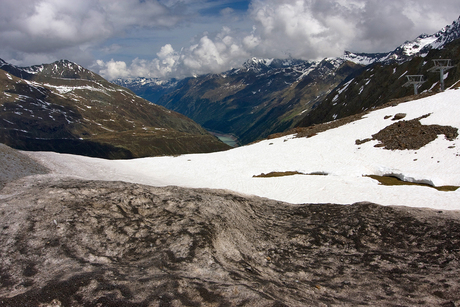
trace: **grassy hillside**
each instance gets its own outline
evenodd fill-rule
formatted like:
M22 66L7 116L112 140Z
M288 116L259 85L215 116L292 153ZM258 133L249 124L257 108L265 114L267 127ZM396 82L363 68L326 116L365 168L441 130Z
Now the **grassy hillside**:
M73 63L66 61L61 61L51 64L31 67L19 74L5 66L0 72L0 141L14 148L26 150L47 150L107 158L129 158L160 155L172 155L196 152L207 152L227 149L228 147L193 121L182 115L146 101L125 88L110 83L99 76Z

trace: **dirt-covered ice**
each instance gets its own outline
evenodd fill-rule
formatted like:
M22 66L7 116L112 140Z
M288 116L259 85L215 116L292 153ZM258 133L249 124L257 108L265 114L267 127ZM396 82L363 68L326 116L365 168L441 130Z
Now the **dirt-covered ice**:
M246 197L225 191L174 187L160 188L120 182L84 181L73 179L51 179L47 176L24 178L9 184L1 191L9 197L0 198L0 251L2 258L0 265L0 302L2 306L308 306L458 306L460 302L460 217L458 212L374 205L370 203L360 203L348 206L327 204L294 205L257 197Z

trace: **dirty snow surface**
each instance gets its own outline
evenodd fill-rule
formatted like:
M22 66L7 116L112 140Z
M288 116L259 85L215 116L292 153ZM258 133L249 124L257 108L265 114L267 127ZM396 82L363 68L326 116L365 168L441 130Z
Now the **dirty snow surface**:
M460 210L460 191L440 191L428 186L385 186L366 175L395 176L406 181L424 183L434 186L460 186L460 141L458 136L450 140L440 133L435 140L418 149L389 150L378 146L379 140L370 140L357 144L357 140L371 139L373 135L398 121L408 121L419 118L422 125L438 125L460 128L460 90L449 90L435 95L370 112L361 119L307 138L297 138L293 135L268 140L222 152L207 154L193 154L174 157L157 157L128 160L107 160L47 152L30 152L25 154L39 161L58 175L76 177L83 179L133 182L154 186L175 186L199 188L225 189L249 195L254 195L296 204L309 203L324 203L347 204L366 201L382 205L400 205L451 210ZM265 173L289 171L302 173L290 176L270 177L253 177ZM406 114L401 120L393 118L398 113Z

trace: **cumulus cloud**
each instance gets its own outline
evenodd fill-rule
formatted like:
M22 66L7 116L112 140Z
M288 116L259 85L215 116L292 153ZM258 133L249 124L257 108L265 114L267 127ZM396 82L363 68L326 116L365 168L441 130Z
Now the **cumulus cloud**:
M420 34L427 32L431 34L456 19L460 11L460 5L452 1L446 1L447 7L435 2L426 0L415 1L409 0L388 1L372 0L254 0L252 4L251 15L258 29L257 33L260 39L258 49L263 55L268 55L275 50L279 56L284 52L278 46L283 46L284 50L294 57L307 58L314 58L341 55L345 49L356 51L369 52L382 52L389 51L406 40L414 38ZM437 23L426 23L435 19Z
M45 55L67 54L71 51L78 57L78 53L85 53L90 56L88 47L104 40L121 34L132 28L146 27L151 28L162 28L174 26L182 18L178 15L174 15L170 9L156 0L137 1L127 0L81 0L77 1L59 0L2 0L2 8L0 12L0 50L14 58L22 58L23 60L32 55L38 56Z
M332 1L265 1L257 0L253 2L251 15L256 25L259 44L255 47L260 54L268 56L272 54L277 57L284 57L288 54L297 58L306 58L313 59L341 54L343 50L343 43L356 31L355 26L350 20L354 17L353 9L342 7ZM322 11L327 9L327 13Z
M144 60L137 58L132 61L130 65L122 62L111 60L107 62L98 61L95 69L106 78L111 79L142 76L140 77L169 78L179 78L208 73L217 73L241 65L242 61L249 58L250 54L246 49L241 39L235 38L239 36L234 34L229 27L224 27L220 32L212 36L208 34L201 37L198 41L187 48L183 48L179 52L174 50L170 44L164 45L158 53L156 58L152 60Z

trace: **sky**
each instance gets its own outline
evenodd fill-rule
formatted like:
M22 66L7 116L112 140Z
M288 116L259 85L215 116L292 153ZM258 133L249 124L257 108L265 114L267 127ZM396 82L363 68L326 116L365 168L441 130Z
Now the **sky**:
M52 62L62 59L73 61L100 74L108 79L139 77L179 78L208 73L216 73L240 66L250 57L267 58L294 58L310 60L341 56L345 50L355 52L387 52L423 33L433 34L460 17L460 3L456 0L222 0L0 0L0 58L11 64L25 66Z

